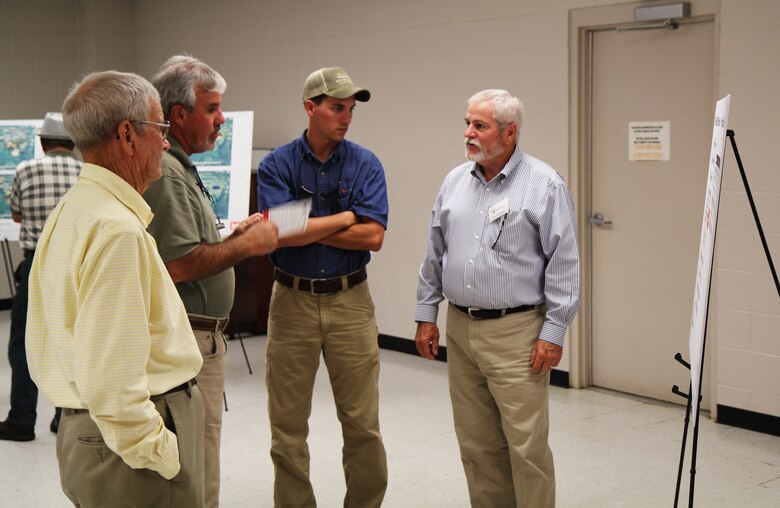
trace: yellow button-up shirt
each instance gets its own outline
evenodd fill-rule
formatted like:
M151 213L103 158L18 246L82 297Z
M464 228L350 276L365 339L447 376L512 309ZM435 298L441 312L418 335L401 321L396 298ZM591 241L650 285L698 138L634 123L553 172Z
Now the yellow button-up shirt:
M202 359L178 293L159 255L153 238L145 231L153 215L142 197L126 182L111 171L93 164L85 164L76 185L65 195L49 217L38 243L29 279L29 303L26 344L30 374L39 388L53 404L67 408L86 408L98 426L108 447L117 453L130 467L152 469L167 479L173 478L180 469L177 435L167 430L149 395L161 394L195 377L202 364Z

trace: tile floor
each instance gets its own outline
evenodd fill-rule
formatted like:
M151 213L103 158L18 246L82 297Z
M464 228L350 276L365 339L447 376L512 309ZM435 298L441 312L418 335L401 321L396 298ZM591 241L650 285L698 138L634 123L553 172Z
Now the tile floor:
M551 388L551 443L556 459L558 508L673 507L685 408L596 389L577 390ZM447 389L446 364L391 351L381 351L381 424L387 452L390 478L384 506L406 508L467 507L469 503L452 423ZM239 341L231 341L228 355L227 398L229 411L224 415L222 462L223 475L221 501L224 508L272 507L272 469L268 451L270 439L265 407L264 364L265 336L256 336L243 339L255 374L249 375ZM717 424L702 416L700 426L695 495L696 507L780 507L780 438ZM57 508L71 505L60 491L53 436L47 428L54 410L44 398L40 401L36 440L28 443L0 442L0 507L19 508ZM324 366L317 380L310 435L311 475L320 508L341 507L344 489L340 458L341 438ZM5 355L10 311L1 311L0 322L0 418L8 411L10 373ZM689 475L686 463L680 506L687 506Z

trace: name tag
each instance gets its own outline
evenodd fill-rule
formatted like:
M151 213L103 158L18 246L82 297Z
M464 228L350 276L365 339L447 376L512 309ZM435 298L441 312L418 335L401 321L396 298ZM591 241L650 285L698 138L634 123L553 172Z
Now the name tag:
M489 213L488 218L490 222L502 217L509 212L508 202L508 198L505 198L489 208Z

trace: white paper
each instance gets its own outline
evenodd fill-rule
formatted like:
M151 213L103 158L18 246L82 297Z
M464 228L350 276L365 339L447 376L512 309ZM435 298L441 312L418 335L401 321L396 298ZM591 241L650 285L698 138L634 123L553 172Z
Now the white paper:
M489 216L488 220L491 222L505 215L509 212L508 202L508 198L504 198L503 200L497 203L489 208Z
M730 94L716 103L709 167L700 241L700 246L695 287L691 325L689 340L692 414L697 414L703 356L704 339L714 251L715 233L717 223L722 175L722 167L730 106Z
M303 200L295 201L271 208L263 213L264 217L277 226L279 237L281 238L301 233L305 231L312 204L311 197Z

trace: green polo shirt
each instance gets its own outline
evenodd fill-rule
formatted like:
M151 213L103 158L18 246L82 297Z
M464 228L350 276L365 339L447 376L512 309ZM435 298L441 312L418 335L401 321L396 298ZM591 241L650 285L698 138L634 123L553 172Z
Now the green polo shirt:
M170 149L162 155L162 177L151 185L143 196L155 214L147 230L155 239L161 259L166 262L178 259L190 253L201 243L217 243L223 241L216 227L216 218L211 205L198 186L195 166L174 137L169 135ZM211 277L195 281L175 283L187 312L215 317L228 316L233 304L235 280L233 268L229 268Z

